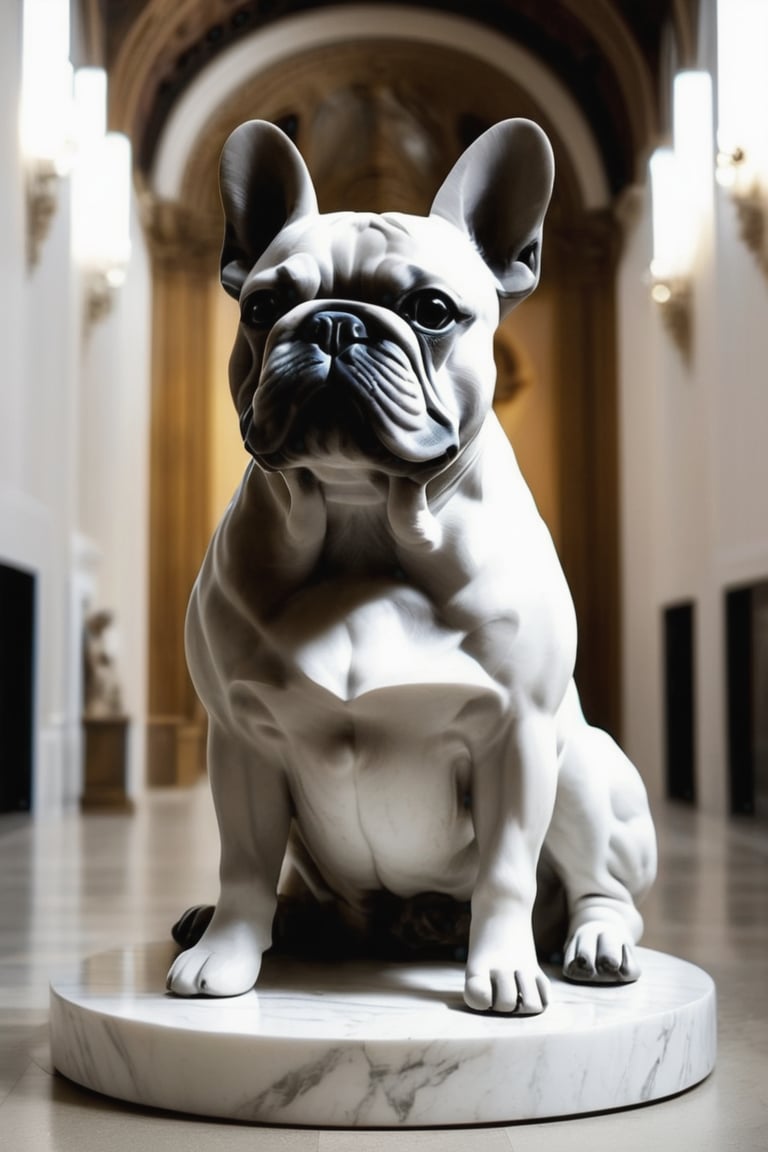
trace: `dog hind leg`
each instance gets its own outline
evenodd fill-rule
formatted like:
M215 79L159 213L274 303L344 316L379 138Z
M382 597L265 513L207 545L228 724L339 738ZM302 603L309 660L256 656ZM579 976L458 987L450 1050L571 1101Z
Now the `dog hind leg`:
M564 953L564 974L570 979L586 982L624 983L636 980L640 973L634 946L642 934L643 922L636 906L652 884L656 869L656 841L643 784L634 766L608 734L578 719L571 729L562 752L555 808L546 839L546 850L566 888L569 924Z

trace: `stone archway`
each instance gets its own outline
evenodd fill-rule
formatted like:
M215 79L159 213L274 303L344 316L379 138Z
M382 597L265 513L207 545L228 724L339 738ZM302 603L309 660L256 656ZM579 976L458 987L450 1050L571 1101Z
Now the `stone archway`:
M618 235L604 200L600 171L589 172L550 113L509 74L454 45L411 42L400 29L399 36L306 49L252 75L209 108L208 117L178 175L174 204L148 195L147 213L153 258L153 383L150 574L149 783L162 784L193 778L201 765L203 722L183 661L183 622L186 600L208 537L208 499L211 297L217 275L220 226L215 175L219 150L229 131L244 119L256 116L278 122L297 141L316 179L321 208L386 208L423 212L440 181L469 140L491 122L512 115L528 116L541 122L552 138L558 166L557 188L546 234L541 294L552 348L538 371L550 373L552 441L556 464L552 524L575 601L581 629L579 682L590 718L617 732L620 726L615 340L613 288ZM224 386L225 365L218 365L218 386Z

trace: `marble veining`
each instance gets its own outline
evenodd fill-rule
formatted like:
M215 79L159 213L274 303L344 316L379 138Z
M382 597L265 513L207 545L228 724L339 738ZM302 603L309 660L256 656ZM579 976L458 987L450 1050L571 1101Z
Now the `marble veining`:
M163 939L174 911L195 899L214 899L218 841L207 783L196 788L147 793L132 816L87 814L72 809L52 820L0 818L0 1147L11 1152L123 1152L179 1152L215 1148L217 1152L375 1152L531 1152L566 1149L570 1152L666 1152L681 1145L703 1152L763 1152L768 1121L768 993L764 974L768 931L768 837L764 823L719 819L684 806L655 802L654 813L664 866L643 910L649 947L689 959L714 977L718 992L718 1066L703 1083L656 1106L580 1117L576 1123L548 1120L456 1130L418 1131L401 1126L387 1130L260 1127L257 1133L237 1122L138 1108L87 1090L53 1072L48 1047L49 983L53 974L58 987L84 956L114 948L116 942ZM402 991L419 985L418 970L393 982ZM558 984L551 1012L562 1013L562 997L573 990ZM685 1059L697 1054L691 1041ZM644 1079L654 1062L646 1059ZM435 992L445 1005L447 993Z
M53 1063L65 1076L107 1095L162 1108L245 1121L335 1127L396 1127L503 1122L607 1110L670 1096L704 1079L715 1065L716 1035L714 984L702 970L673 957L641 948L644 980L618 989L568 983L551 970L553 999L546 1015L518 1019L472 1012L463 1005L461 964L309 963L268 956L258 990L232 1000L179 999L164 992L164 974L171 953L165 944L100 954L51 984L51 1030Z

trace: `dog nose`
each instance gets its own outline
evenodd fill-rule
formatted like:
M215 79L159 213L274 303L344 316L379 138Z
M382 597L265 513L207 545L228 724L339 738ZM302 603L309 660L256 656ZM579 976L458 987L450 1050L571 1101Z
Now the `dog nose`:
M327 355L336 356L355 343L360 343L368 340L368 333L364 321L358 316L344 311L324 310L309 316L301 325L298 334L301 339L315 344Z

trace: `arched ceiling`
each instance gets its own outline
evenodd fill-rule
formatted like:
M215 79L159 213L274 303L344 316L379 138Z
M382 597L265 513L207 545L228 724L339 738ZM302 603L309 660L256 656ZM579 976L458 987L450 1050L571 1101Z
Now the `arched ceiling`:
M537 107L509 78L453 49L424 47L394 38L377 41L375 62L362 56L354 45L346 44L302 52L287 62L268 68L240 87L218 106L206 129L210 142L194 150L184 173L181 200L206 215L218 210L218 196L205 176L227 136L244 118L257 115L278 123L299 142L318 189L321 210L427 211L446 169L444 157L457 153L475 137L477 129L493 122L497 107L507 105L518 114L541 120ZM339 158L338 141L343 141L343 162ZM325 78L331 74L334 79L330 89Z
M419 208L463 147L487 124L505 115L530 115L544 124L558 149L558 134L567 141L567 126L550 122L553 114L510 69L496 69L468 54L463 43L425 48L403 38L402 4L377 3L392 12L391 39L358 39L355 24L361 10L352 0L323 4L313 0L79 0L90 60L107 65L110 81L110 124L130 134L139 175L148 185L162 147L164 130L201 80L233 56L233 49L293 21L333 11L340 27L349 16L344 42L313 49L304 44L273 67L263 66L211 105L209 121L190 150L182 199L197 215L215 212L215 158L228 131L248 115L275 119L294 137L308 160L326 208L356 205ZM660 76L670 49L683 64L692 56L696 0L474 0L471 9L457 1L420 0L408 10L429 19L461 17L516 52L553 77L588 130L609 200L633 183L660 130ZM558 157L561 187L577 180L566 146ZM344 164L338 165L338 140L344 140Z

